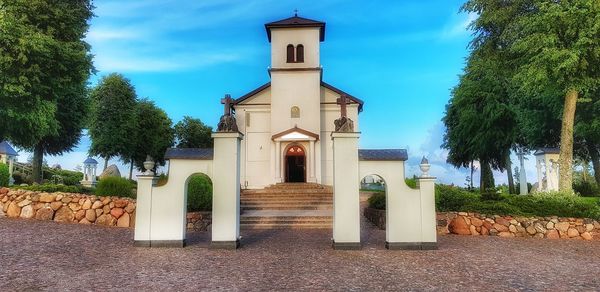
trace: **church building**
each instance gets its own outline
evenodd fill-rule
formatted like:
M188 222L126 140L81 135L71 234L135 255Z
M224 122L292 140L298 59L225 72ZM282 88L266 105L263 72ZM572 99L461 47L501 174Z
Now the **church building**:
M329 185L333 184L333 150L331 134L334 130L333 121L340 117L343 111L354 123L354 129L359 132L358 114L362 111L363 101L323 81L323 68L320 62L320 45L325 39L325 23L296 16L269 23L265 25L268 40L271 44L271 65L268 71L271 81L232 101L232 107L237 118L238 129L244 136L241 146L241 183L244 188L256 189L283 182L309 182Z

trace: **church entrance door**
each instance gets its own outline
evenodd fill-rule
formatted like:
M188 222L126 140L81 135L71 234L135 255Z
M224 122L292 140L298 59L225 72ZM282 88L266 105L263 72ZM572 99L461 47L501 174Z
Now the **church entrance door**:
M285 174L286 182L306 182L306 169L305 165L306 161L306 155L305 151L302 147L298 146L290 146L286 152L285 161L286 166L285 168L286 172Z

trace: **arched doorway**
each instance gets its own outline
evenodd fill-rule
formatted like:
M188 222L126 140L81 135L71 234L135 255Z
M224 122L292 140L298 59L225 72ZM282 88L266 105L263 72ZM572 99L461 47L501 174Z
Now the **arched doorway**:
M304 148L298 145L292 145L286 150L285 159L285 182L306 182L306 152Z

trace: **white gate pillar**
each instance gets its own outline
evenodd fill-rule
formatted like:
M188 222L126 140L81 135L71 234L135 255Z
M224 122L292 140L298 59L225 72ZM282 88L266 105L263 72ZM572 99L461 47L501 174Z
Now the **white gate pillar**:
M360 236L360 209L359 186L360 182L359 173L358 146L358 140L361 133L353 132L333 132L331 135L333 142L333 188L334 192L333 233L333 248L346 250L361 249Z
M134 238L134 246L151 247L152 239L151 233L152 225L151 215L152 203L152 188L155 186L158 179L153 173L138 175L136 204Z
M240 215L240 146L243 135L238 132L216 132L211 135L214 139L213 186L212 236L211 248L224 249L235 249L239 247L240 243L239 229Z

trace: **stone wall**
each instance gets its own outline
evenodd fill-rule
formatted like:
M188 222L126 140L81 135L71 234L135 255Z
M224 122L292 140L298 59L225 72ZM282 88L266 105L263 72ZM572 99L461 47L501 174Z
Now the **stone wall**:
M187 213L187 229L197 231L208 231L210 226L212 222L211 212L191 212Z
M385 210L381 210L367 207L363 209L364 216L372 223L380 229L383 230L387 229L386 228L386 215L385 217L386 212Z
M556 239L578 239L591 240L596 233L600 230L600 224L597 220L576 218L561 218L556 216L546 217L494 216L488 216L475 213L455 212L449 212L447 213L440 213L437 215L439 231L462 235L495 235L503 237L530 237Z
M20 190L11 190L7 188L0 188L0 216L6 216L10 218L18 218L44 220L52 220L57 222L61 222L104 225L104 226L133 227L135 223L135 200L127 198L111 197L101 197L90 195L71 193L50 193Z
M597 220L576 218L563 218L555 216L547 217L537 217L499 216L497 215L489 216L476 213L456 212L439 212L437 215L437 230L439 234L478 235L484 235L506 237L530 237L554 239L577 239L592 240L600 231L600 224ZM380 229L385 230L385 211L368 208L364 208L364 216Z

